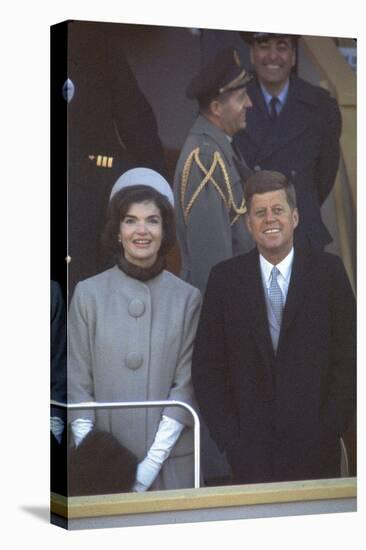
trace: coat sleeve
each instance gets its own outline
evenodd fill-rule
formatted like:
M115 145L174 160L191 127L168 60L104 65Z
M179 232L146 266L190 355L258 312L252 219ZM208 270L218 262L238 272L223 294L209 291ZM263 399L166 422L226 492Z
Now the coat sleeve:
M355 413L356 389L356 309L354 295L341 260L335 256L335 264L332 270L333 286L331 296L332 334L331 349L331 360L326 382L327 386L327 397L322 411L324 423L332 430L337 429L339 435L343 434L349 425Z
M201 305L201 293L196 289L192 289L193 291L188 301L184 318L184 324L182 333L181 344L173 381L169 394L168 399L182 401L192 406L195 408L191 375L191 367L193 344L196 332ZM193 426L193 419L191 414L181 407L177 408L167 407L162 414L178 421L185 425Z
M69 349L68 364L68 402L71 403L94 401L94 389L92 365L92 355L91 342L93 338L94 326L94 321L93 317L88 310L88 300L83 291L82 283L79 283L76 287L70 306L68 321L68 345ZM85 418L94 421L94 410L85 410L83 411L73 411L68 415L71 421L77 418Z
M225 329L222 285L223 281L223 275L220 276L215 267L211 272L203 302L202 310L195 340L192 364L192 375L193 385L200 411L212 436L221 451L231 446L238 435L238 420L234 412L229 375L227 365L227 355L225 351Z
M329 96L329 93L321 90L323 96L320 106L322 117L322 141L319 155L316 161L315 174L315 185L318 193L319 205L321 206L329 194L334 184L339 164L340 152L340 145L339 141L340 137L342 124L340 111L337 103L335 99Z
M218 263L233 256L232 230L229 210L223 196L228 197L222 169L218 164L212 175L219 188L221 193L211 180L207 181L198 195L194 196L205 178L205 174L194 160L191 167L187 183L187 189L184 199L186 209L192 201L192 206L187 213L186 220L186 234L191 276L189 280L203 292L206 286L211 268ZM215 150L211 147L200 148L198 156L206 171L210 171L213 163Z

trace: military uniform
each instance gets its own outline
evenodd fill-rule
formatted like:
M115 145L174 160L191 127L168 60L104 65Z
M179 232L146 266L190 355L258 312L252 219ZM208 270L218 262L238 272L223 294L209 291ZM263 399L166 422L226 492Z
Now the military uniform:
M242 160L236 158L228 137L225 133L210 122L203 116L199 116L191 129L180 155L175 172L174 187L177 222L177 231L180 247L182 264L181 277L186 281L204 291L210 270L218 262L247 251L253 247L253 242L245 226L244 217L246 210L243 194L243 175L251 173Z
M181 277L204 292L211 268L219 262L249 250L253 247L253 242L244 224L245 204L243 193L243 184L250 171L240 154L235 154L231 144L231 139L220 126L213 123L202 106L208 106L212 100L245 87L250 78L241 65L236 49L228 48L217 55L213 62L203 68L192 80L187 90L187 96L192 99L197 99L200 105L202 114L198 117L190 131L182 150L176 168L174 182L175 203L177 215L177 234L180 247L182 266Z

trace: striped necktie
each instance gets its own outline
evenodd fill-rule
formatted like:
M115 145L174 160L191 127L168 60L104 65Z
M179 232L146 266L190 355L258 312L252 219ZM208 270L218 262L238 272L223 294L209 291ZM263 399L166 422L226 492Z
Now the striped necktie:
M271 281L269 289L269 298L273 312L280 326L282 320L283 304L283 298L281 290L279 285L277 279L279 272L278 267L274 266L271 272Z

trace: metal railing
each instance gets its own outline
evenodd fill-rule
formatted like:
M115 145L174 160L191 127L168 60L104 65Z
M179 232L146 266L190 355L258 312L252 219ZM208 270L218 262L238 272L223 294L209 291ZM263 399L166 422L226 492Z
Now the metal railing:
M194 424L194 488L200 488L200 421L197 413L191 406L184 402L168 400L150 401L122 402L89 402L68 404L52 400L49 402L53 406L64 408L68 410L104 409L129 408L162 407L171 407L176 406L184 408L189 411L193 418Z

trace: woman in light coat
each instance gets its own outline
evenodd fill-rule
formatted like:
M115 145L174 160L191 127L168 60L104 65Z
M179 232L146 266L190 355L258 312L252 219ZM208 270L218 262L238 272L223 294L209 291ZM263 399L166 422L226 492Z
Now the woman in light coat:
M114 267L77 284L70 307L69 320L68 403L91 401L103 402L159 400L179 400L195 406L191 381L191 355L201 302L199 291L163 269L166 255L175 243L175 231L173 201L170 186L160 175L150 169L136 168L120 176L112 190L109 215L103 240L115 254L116 263ZM138 462L135 491L193 487L193 457L192 416L183 407L167 407L163 410L155 408L137 409L104 409L72 412L72 429L77 446L93 426L108 431L137 456Z

